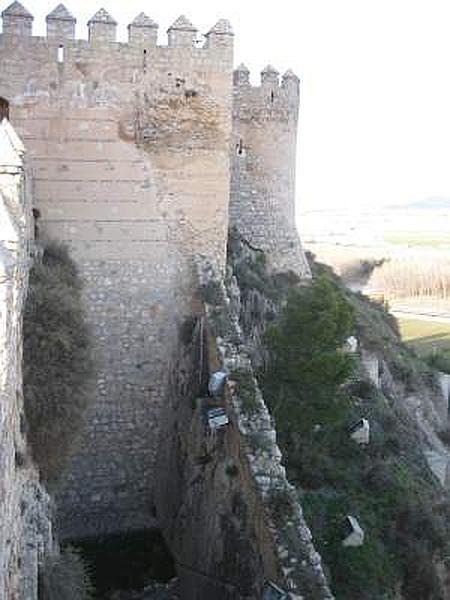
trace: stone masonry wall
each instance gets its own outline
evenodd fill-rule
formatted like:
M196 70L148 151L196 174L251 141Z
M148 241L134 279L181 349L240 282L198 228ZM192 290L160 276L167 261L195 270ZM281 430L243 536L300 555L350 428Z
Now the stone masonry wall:
M289 70L283 77L280 86L278 73L269 65L261 74L261 86L250 86L248 69L242 64L234 73L233 100L233 133L230 214L230 225L236 225L247 240L255 247L264 250L274 268L280 271L292 270L304 279L310 277L310 271L295 226L295 175L297 126L299 102L299 79Z
M193 255L199 252L225 260L229 189L229 146L231 134L232 68L233 38L229 25L221 20L208 35L204 48L194 44L195 28L182 16L169 30L169 46L156 46L155 23L141 14L129 27L130 41L126 44L115 42L115 21L102 9L89 21L89 42L74 39L74 18L61 7L47 17L48 37L31 36L31 18L13 6L3 12L4 30L0 38L0 95L9 101L11 119L29 151L34 190L34 205L40 212L38 235L67 242L84 279L84 303L94 342L95 381L94 400L86 416L86 428L73 450L72 461L58 488L59 520L63 538L152 526L153 467L161 403L166 391L168 357L172 354L177 323L190 307ZM20 19L28 19L26 28L18 25Z
M116 22L103 8L88 21L88 41L75 39L75 18L61 4L47 16L47 37L32 36L33 16L16 1L2 12L3 32L0 36L0 96L9 102L11 118L29 152L39 236L67 242L84 279L84 306L93 335L96 373L92 404L86 416L86 429L73 449L72 460L57 489L61 534L67 537L151 526L153 472L161 405L167 386L167 363L174 350L176 326L189 311L193 290L193 258L201 253L224 268L229 206L232 223L237 222L250 241L266 250L276 268L310 276L294 224L295 149L298 103L298 79L287 72L280 87L272 68L263 71L261 88L250 87L245 69L236 71L233 91L233 34L228 21L220 20L208 33L203 47L196 43L196 29L183 15L168 29L168 46L157 46L157 24L142 13L129 25L129 43L116 43Z
M22 389L22 322L23 308L27 290L30 249L31 204L28 184L23 161L24 147L6 119L0 124L0 600L37 600L38 566L45 553L51 552L53 548L49 499L39 482L39 478L27 450L25 435L25 422Z

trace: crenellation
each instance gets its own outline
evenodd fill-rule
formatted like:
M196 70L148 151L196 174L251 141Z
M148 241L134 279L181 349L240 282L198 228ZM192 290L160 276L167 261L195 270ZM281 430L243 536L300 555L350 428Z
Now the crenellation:
M297 122L299 105L299 93L300 79L289 69L283 76L280 84L278 72L271 66L266 67L261 73L261 86L250 85L250 73L246 66L242 64L233 72L233 92L234 96L233 109L233 116L240 122L254 121L263 122L267 121L280 122Z
M233 71L233 82L234 86L250 86L250 72L248 68L242 63Z
M11 36L30 37L32 34L32 28L34 17L24 6L17 1L15 1L7 7L2 13L3 27L3 34L6 36Z
M208 48L225 51L229 51L233 52L233 39L234 35L233 30L229 21L225 19L220 19L210 31L206 35L205 48Z
M63 4L59 4L53 11L48 14L46 18L47 30L47 38L50 40L54 39L61 43L67 40L71 40L75 39L75 34L76 20Z
M148 70L161 58L166 57L174 63L178 61L187 62L193 59L198 62L205 60L209 69L214 63L220 69L224 66L231 68L233 57L233 40L234 36L230 22L222 18L207 32L203 45L196 39L198 30L184 15L180 16L167 31L167 45L158 45L158 24L152 19L142 12L127 26L129 40L125 43L116 41L117 22L104 8L99 9L88 22L88 41L76 38L76 19L62 3L46 16L47 33L45 37L32 35L33 16L19 2L15 2L2 12L3 24L3 32L0 36L0 44L13 45L18 51L23 45L23 53L28 57L32 49L49 47L55 45L70 49L90 52L90 60L104 59L106 53L120 52L127 61L136 58L142 68ZM191 53L186 61L185 56L186 49ZM160 52L150 58L151 51ZM53 53L56 62L57 53ZM17 41L20 36L20 45Z
M168 37L168 43L169 47L191 47L194 45L197 32L197 28L182 14L169 28L167 31Z
M299 104L300 94L300 80L293 71L289 69L282 77L281 88L284 90L287 97L293 105L293 106L298 108Z
M266 87L275 88L279 86L279 72L271 65L267 65L261 72L261 86Z
M157 46L158 24L145 14L142 11L128 26L128 41L130 45L143 46Z
M88 26L89 42L96 44L116 42L116 33L117 23L105 9L100 8L88 22Z

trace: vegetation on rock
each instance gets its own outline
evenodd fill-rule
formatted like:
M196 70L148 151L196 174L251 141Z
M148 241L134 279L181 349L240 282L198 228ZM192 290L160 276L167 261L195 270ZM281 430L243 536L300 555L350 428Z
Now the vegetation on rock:
M253 288L253 278L238 273L237 277L241 292L241 319L253 344L262 342L263 350L255 349L255 355L266 357L263 365L258 364L258 377L265 398L276 421L278 437L284 456L289 478L297 487L315 543L329 570L332 588L338 600L388 600L401 597L411 600L436 600L443 597L436 567L446 555L450 538L448 498L429 470L421 450L422 442L420 430L403 405L400 395L393 391L420 392L434 384L433 373L413 352L401 343L396 322L383 306L347 290L329 268L313 263L314 281L309 287L293 285L289 291L280 288L277 298L272 293L274 286L269 271L260 272L261 258L255 258L258 287ZM341 350L345 340L352 332L367 349L377 354L397 385L379 391L369 380L357 358L353 358ZM365 533L364 544L359 547L343 547L345 517L349 514L357 518ZM361 447L349 436L349 427L364 416L370 423L370 444ZM264 310L269 304L272 308L271 319L248 309L246 302L255 290L261 295L258 306ZM241 246L241 258L238 251L231 255L230 262L251 270L252 253Z
M278 425L282 427L286 436L304 437L310 434L309 427L313 418L317 425L335 421L345 408L346 398L344 394L339 393L339 386L346 381L352 370L353 358L341 349L353 328L353 312L348 302L324 277L315 280L311 286L292 289L276 323L267 328L264 339L269 354L266 368L259 373L263 391Z
M24 312L24 336L23 365L25 410L28 428L28 436L33 456L39 467L42 477L48 481L54 480L63 466L74 437L79 430L87 403L91 364L89 349L89 335L81 305L81 284L76 268L65 247L52 243L44 248L42 259L35 262L30 272L29 289Z

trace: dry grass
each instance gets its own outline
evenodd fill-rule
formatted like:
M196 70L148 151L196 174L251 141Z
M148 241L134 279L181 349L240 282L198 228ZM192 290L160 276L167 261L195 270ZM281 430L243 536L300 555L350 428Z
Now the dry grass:
M28 437L34 458L38 465L42 476L47 482L55 479L64 465L72 442L81 426L83 414L87 405L91 368L89 348L89 335L81 306L81 285L75 265L69 256L66 248L53 244L45 248L42 260L34 265L30 273L30 282L24 317L24 349L23 362L25 410L28 427Z

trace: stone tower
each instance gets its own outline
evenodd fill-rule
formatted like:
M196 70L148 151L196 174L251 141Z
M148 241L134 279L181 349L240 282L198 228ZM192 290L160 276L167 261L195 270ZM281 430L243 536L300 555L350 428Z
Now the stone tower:
M230 210L230 223L236 225L252 245L267 252L273 266L279 270L291 270L303 277L309 277L309 268L302 250L295 226L295 182L297 129L299 102L299 78L291 71L285 72L280 85L278 72L270 65L262 71L260 87L250 85L250 74L245 65L240 65L233 73L233 135Z

